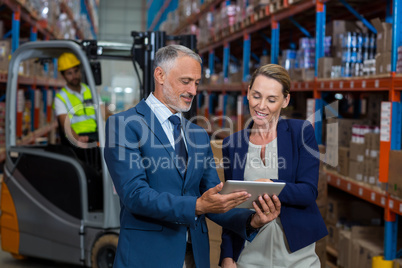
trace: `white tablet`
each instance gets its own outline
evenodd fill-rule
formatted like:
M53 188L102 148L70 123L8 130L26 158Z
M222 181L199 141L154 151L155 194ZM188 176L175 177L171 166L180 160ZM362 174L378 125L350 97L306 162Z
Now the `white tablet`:
M268 194L271 198L274 194L278 196L281 191L286 183L282 182L272 182L250 181L229 180L225 182L221 192L221 194L227 194L235 192L244 191L248 192L251 196L248 200L241 204L236 207L239 208L253 208L252 203L253 201L257 200L257 204L259 205L258 197L264 194Z

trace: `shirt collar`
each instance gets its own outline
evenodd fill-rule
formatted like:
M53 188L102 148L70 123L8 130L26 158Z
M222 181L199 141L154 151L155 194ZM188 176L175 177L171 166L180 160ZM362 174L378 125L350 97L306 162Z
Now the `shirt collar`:
M155 97L153 93L151 93L146 100L146 102L151 109L154 113L162 125L173 113L168 109L168 107ZM180 113L176 113L175 115L179 116L179 117L182 122L182 114Z
M86 90L85 89L82 83L80 84L81 86L80 93L77 92L72 90L73 89L70 89L66 84L64 87L69 93L76 94L84 94L82 93Z

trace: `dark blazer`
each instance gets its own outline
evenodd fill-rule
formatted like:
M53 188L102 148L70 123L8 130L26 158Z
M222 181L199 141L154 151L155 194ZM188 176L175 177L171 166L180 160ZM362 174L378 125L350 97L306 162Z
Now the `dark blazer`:
M183 123L188 151L188 167L185 177L180 174L174 162L174 151L159 121L143 99L137 106L127 111L109 117L106 126L106 140L104 154L107 166L120 199L121 208L120 219L121 226L119 240L113 268L130 267L182 267L186 250L186 233L190 231L196 267L210 267L208 231L204 214L195 218L195 207L197 198L210 188L220 183L216 170L209 138L204 129L187 121ZM252 212L238 209L234 209L224 214L218 214L206 215L217 223L226 227L246 238L246 222Z
M319 166L319 152L312 125L307 121L280 118L277 128L278 160L278 181L286 182L286 186L278 196L282 205L280 217L290 250L292 252L296 251L322 238L328 234L325 224L316 203ZM246 129L238 132L224 139L223 144L223 158L229 161L223 161L224 165L225 180L244 180L244 174L247 157L251 125ZM229 230L224 229L222 234L221 255L221 260L226 257L230 257L237 261L244 244L244 240Z

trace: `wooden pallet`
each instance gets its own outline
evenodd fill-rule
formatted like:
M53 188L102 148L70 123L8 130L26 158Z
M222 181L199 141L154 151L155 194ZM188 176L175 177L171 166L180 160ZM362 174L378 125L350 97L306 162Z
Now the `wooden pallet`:
M284 0L275 0L271 2L270 7L270 13L275 13L279 11L284 8Z

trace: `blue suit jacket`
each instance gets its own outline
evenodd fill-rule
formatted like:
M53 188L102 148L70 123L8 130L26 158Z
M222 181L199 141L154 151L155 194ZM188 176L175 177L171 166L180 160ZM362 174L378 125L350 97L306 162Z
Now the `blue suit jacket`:
M278 181L286 182L286 185L278 197L282 205L280 217L290 250L294 252L320 239L328 234L326 227L315 201L318 193L317 189L319 166L318 148L314 133L314 129L308 121L289 119L280 119L277 126L278 162ZM225 165L225 179L244 180L245 165L247 158L248 147L251 124L248 128L230 136L223 141L223 157L230 161L224 161ZM229 230L224 229L222 234L221 255L221 260L226 257L230 257L237 260L244 245L244 239Z
M121 208L120 219L121 225L118 246L114 264L114 268L127 267L183 267L186 248L186 232L190 231L196 267L210 267L209 260L209 248L208 231L204 214L195 218L195 211L196 199L201 196L203 192L220 183L216 170L209 138L204 129L187 121L183 124L188 151L188 168L184 179L177 169L174 160L174 151L158 120L143 99L137 106L129 110L110 117L107 122L106 129L105 159L116 190L120 198ZM246 238L246 222L251 213L249 210L234 209L224 214L212 214L207 216L217 223L226 227Z

